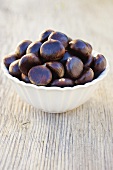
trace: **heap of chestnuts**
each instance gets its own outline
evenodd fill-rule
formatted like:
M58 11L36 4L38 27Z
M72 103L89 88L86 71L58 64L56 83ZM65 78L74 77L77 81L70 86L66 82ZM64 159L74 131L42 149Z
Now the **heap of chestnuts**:
M14 53L12 53L4 57L3 61L8 70L10 74L18 79L27 83L31 83L36 85L39 86L45 86L49 87L51 86L66 87L71 86L82 85L86 83L91 81L96 78L105 70L106 66L106 61L105 57L101 54L98 54L95 58L92 54L92 46L88 43L84 41L79 39L73 40L69 37L63 33L47 29L40 34L38 40L34 42L32 42L29 40L24 40L19 43L16 48Z

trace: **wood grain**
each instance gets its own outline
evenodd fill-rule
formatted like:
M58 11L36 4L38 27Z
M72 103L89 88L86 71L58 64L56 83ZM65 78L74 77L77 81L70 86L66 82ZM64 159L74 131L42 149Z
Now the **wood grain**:
M33 0L0 0L0 55L0 59L9 52L13 51L19 41L23 39L29 39L34 40L38 39L38 35L43 29L50 28L63 31L69 35L70 37L83 39L91 43L96 50L101 52L108 58L111 68L108 76L101 84L99 88L91 99L83 105L78 108L66 113L58 114L46 113L39 111L22 101L15 92L12 86L4 76L0 69L0 170L113 170L113 69L112 65L113 61L113 22L112 18L113 14L113 0L95 0L90 1L86 0L81 1L77 0L66 1L60 0L55 1L49 0L45 1Z

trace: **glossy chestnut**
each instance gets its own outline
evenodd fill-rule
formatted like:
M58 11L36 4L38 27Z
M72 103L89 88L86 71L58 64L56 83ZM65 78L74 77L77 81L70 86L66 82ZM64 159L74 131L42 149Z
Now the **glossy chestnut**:
M92 64L94 59L95 58L91 55L84 64L84 67L90 67Z
M66 51L60 61L63 65L65 65L68 59L69 58L73 56L67 51Z
M29 79L31 82L32 83L39 86L45 86L49 84L51 82L52 78L52 74L50 70L45 66L43 65L39 65L41 66L36 66L30 69L29 73L28 74Z
M74 86L74 81L68 78L61 78L59 79L55 79L51 84L51 86L64 87L70 87Z
M51 29L47 29L47 30L42 31L39 36L39 41L43 42L42 43L48 40L49 35L53 32L55 32Z
M9 69L9 73L13 76L19 78L21 76L21 72L19 68L19 63L20 59L14 61L10 64Z
M39 56L40 48L42 44L40 41L35 41L37 42L32 42L28 47L26 53L26 54L31 53L36 54L34 55Z
M30 81L28 77L27 75L26 77L26 75L22 73L21 76L21 80L25 82L26 83L30 83Z
M3 61L5 65L9 70L9 73L13 76L17 77L20 80L25 82L26 83L30 83L34 84L38 86L44 86L49 87L53 86L64 87L80 85L84 84L93 80L99 76L106 68L106 61L105 57L101 54L99 54L95 57L96 53L92 51L92 46L88 43L84 41L79 39L73 40L65 34L61 32L55 31L51 29L46 29L39 35L39 39L37 41L33 42L29 40L24 40L19 43L16 48L15 53L11 54L8 55L4 57Z
M72 38L70 37L68 37L68 42L72 41Z
M42 57L43 58L47 61L53 61L58 60L62 58L65 52L65 49L61 42L57 40L51 40L53 39L49 40L42 44L40 48L40 54Z
M95 74L95 78L96 78L105 70L106 66L107 62L106 64L106 59L105 58L102 54L98 54L94 59L92 68L93 68Z
M74 79L78 78L82 72L83 70L83 63L80 59L75 56L74 56L72 57L71 57L67 60L66 65L66 69L68 76Z
M44 64L51 70L51 71L54 78L60 78L64 76L64 69L63 65L59 62L54 61L52 62L48 62Z
M14 61L18 59L18 58L17 54L13 53L12 54L6 55L3 59L3 61L6 67L9 68L9 65Z
M51 39L58 40L62 43L65 48L68 46L69 39L68 38L64 33L58 32L53 32L49 35L48 39Z
M70 42L69 43L71 51L72 49L73 54L77 55L81 60L85 63L91 55L92 51L92 46L89 44L83 41L84 40L76 39L78 40L74 40Z
M32 42L29 40L24 40L20 42L19 42L15 50L15 52L19 57L20 58L27 53L26 52L26 51L28 47Z
M92 69L88 67L86 68L84 68L83 73L81 75L75 82L76 85L83 85L84 84L92 81L94 77L94 73Z
M39 57L32 53L30 53L25 55L20 59L19 63L19 67L22 73L26 75L27 76L28 75L28 71L34 66L41 64Z

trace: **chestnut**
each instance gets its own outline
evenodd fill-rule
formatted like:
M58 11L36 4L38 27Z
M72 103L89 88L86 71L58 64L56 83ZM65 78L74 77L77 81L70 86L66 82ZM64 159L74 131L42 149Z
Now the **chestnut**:
M63 65L59 62L54 61L52 62L48 62L44 64L51 70L51 71L54 78L60 78L64 76L64 69Z
M39 39L37 41L33 42L29 40L24 40L19 43L16 48L14 53L8 55L4 57L3 61L5 66L9 69L9 73L13 76L17 77L20 80L25 82L26 83L31 83L40 86L52 87L53 86L64 87L80 85L87 83L98 77L105 69L107 64L105 57L101 54L96 55L98 56L93 56L92 48L91 44L80 39L72 40L72 38L61 32L55 31L51 29L46 29L39 35Z
M91 51L92 53L92 48L91 44L88 43L88 42L84 42L88 45L87 46Z
M27 75L26 77L26 75L22 73L21 76L21 80L25 82L26 83L30 83L30 81L28 77Z
M53 32L49 35L48 40L51 39L58 40L62 43L65 48L68 46L69 39L68 38L64 33L58 32Z
M68 37L68 42L72 41L72 38L70 37Z
M28 47L32 42L29 40L24 40L20 42L19 42L16 48L15 52L19 57L20 58L27 53L26 52L26 51Z
M54 80L51 84L51 86L64 87L70 87L74 86L74 81L68 78L62 78Z
M28 47L26 53L26 54L31 53L35 54L36 56L40 56L39 55L40 48L42 44L40 41L35 41L37 42L32 42Z
M14 61L18 59L18 58L17 54L13 53L12 54L6 55L3 59L3 61L6 67L9 68L9 65Z
M21 76L21 72L19 68L19 63L20 59L14 61L10 64L9 69L9 73L13 76L19 78Z
M83 63L80 59L75 56L68 58L67 62L66 63L66 69L68 76L72 78L73 79L75 79L79 77L83 70Z
M28 75L30 82L36 85L41 86L45 86L49 84L51 82L52 78L52 74L50 70L45 66L44 65L41 65L33 67L29 70Z
M70 58L72 55L67 51L66 51L60 61L61 63L65 65L65 64L69 57Z
M22 73L26 75L27 76L28 75L28 71L34 66L41 64L39 57L38 57L34 54L32 53L30 53L25 55L20 59L19 63L19 67Z
M92 50L92 46L89 44L83 41L84 40L76 39L78 40L74 40L70 42L69 43L71 51L72 49L73 54L77 55L83 62L83 63L87 61L87 59L91 56Z
M65 52L65 48L64 47L61 43L61 42L57 40L51 40L53 39L49 40L43 43L40 48L40 54L42 57L43 58L47 61L53 61L58 60L62 58Z
M91 55L85 63L84 62L84 67L90 67L92 64L94 59L95 58Z
M43 42L42 43L48 40L49 35L53 32L55 32L51 29L47 29L47 30L42 31L39 36L39 41Z
M84 84L92 81L94 77L94 73L92 69L88 67L86 68L84 68L83 73L81 75L75 82L76 85L83 85Z
M95 58L94 56L94 59L92 67L94 71L95 77L96 78L105 70L106 66L107 62L106 64L106 59L105 58L102 54L98 54Z

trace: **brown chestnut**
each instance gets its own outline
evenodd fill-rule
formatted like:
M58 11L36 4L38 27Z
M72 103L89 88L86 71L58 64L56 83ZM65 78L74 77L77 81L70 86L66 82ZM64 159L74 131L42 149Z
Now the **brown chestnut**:
M91 45L87 43L82 40L76 39L78 40L74 40L70 42L69 43L71 51L72 49L73 54L77 55L83 62L83 63L87 61L87 59L91 56L92 50L92 46Z
M61 58L60 62L65 65L65 64L68 59L69 58L73 56L68 52L70 51L66 51L62 58Z
M93 68L95 74L95 78L96 78L105 70L106 66L107 62L106 64L106 59L105 58L102 54L98 54L94 59L92 68Z
M64 87L70 87L74 86L74 81L68 78L62 78L54 80L51 84L51 86Z
M26 53L29 54L27 53L32 53L36 55L36 56L40 56L39 55L40 48L42 44L40 41L35 41L37 42L32 42L28 47Z
M88 67L86 68L84 68L83 73L81 75L75 82L76 85L81 85L92 81L94 77L94 73L92 69Z
M39 65L41 66L36 66L30 69L30 72L29 70L28 75L29 79L31 82L32 83L39 86L45 86L49 84L51 82L52 78L52 74L50 70L45 66L43 65Z
M60 78L64 76L64 69L63 65L59 62L54 61L52 62L48 62L44 64L50 69L52 73L54 78Z
M69 42L73 40L72 39L71 37L68 37L68 40Z
M18 58L17 54L13 53L11 54L10 54L4 57L3 60L4 63L7 68L9 68L9 65L14 61L18 59Z
M90 67L92 65L94 57L91 55L88 59L84 64L84 67Z
M42 44L42 45L40 49L40 55L47 61L51 61L58 60L62 58L65 52L65 48L64 47L61 43L61 42L57 40L51 40L53 39L49 40Z
M26 83L30 83L30 81L28 77L27 75L26 77L26 75L22 73L21 76L21 80L25 82Z
M3 61L5 66L9 69L9 73L13 76L17 77L20 80L25 82L26 83L32 83L39 86L44 86L48 87L52 86L65 87L80 85L87 83L95 79L96 78L105 70L107 62L105 58L102 54L98 54L97 56L93 56L92 47L90 44L84 41L79 39L73 40L65 34L61 32L55 31L51 29L46 29L39 35L39 39L37 41L33 42L29 40L24 40L19 43L16 48L14 53L8 55L4 57Z
M17 60L12 62L9 67L9 73L13 76L19 78L21 74L21 72L19 68L19 63L20 59Z
M47 30L42 31L39 36L39 41L43 42L42 43L48 40L49 35L53 32L55 32L51 29L47 29Z
M29 40L24 40L20 42L19 42L16 48L15 52L19 57L20 58L27 53L26 52L26 51L28 47L32 42Z
M25 55L20 59L19 63L19 67L22 73L26 75L27 76L28 75L28 71L34 66L41 64L39 57L32 53L30 53Z
M64 33L58 32L53 32L49 35L48 40L51 39L58 40L62 43L65 48L68 46L69 39L68 38Z
M70 77L74 79L78 78L82 72L83 70L83 62L78 58L74 56L69 58L68 59L66 63L66 69L67 73L69 76Z

